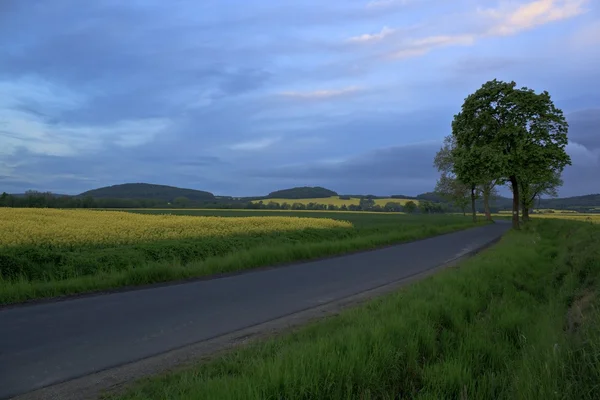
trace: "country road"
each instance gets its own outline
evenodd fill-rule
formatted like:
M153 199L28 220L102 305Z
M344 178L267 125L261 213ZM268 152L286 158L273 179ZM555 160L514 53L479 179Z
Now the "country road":
M433 268L484 246L497 239L510 228L510 223L499 221L493 224L382 249L214 279L45 303L11 307L0 309L0 400L36 389L134 361L231 332L362 292Z

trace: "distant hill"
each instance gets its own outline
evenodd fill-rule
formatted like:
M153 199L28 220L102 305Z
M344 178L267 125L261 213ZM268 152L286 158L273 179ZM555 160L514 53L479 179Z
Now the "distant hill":
M578 196L559 198L548 198L535 201L534 208L553 209L566 209L583 211L597 207L600 207L600 194L593 194L589 195ZM497 207L503 209L512 209L512 198L503 197L499 196L493 200L493 204Z
M271 192L266 198L289 199L304 199L327 198L338 195L337 193L328 189L321 187L297 187L293 188L287 189Z
M541 202L541 208L558 209L590 208L596 207L600 207L600 194L592 194L588 195L578 196L563 198L543 199Z
M81 193L78 197L85 197L90 196L94 198L129 199L138 199L153 200L172 201L179 197L184 197L191 201L206 201L215 200L215 196L209 192L191 189L185 189L171 186L141 183L129 183L99 188Z
M593 194L589 195L560 198L548 198L535 201L534 208L575 210L581 212L590 211L596 208L600 208L600 194ZM499 196L490 201L492 208L505 210L512 209L512 198ZM417 199L426 200L436 202L449 203L444 198L433 192L418 194ZM483 199L477 199L476 204L478 209L483 209Z

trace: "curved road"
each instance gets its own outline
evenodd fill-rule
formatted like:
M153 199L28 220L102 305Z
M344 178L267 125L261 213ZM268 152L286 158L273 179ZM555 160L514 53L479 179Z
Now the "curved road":
M183 346L205 340L362 292L431 269L484 246L497 239L511 227L508 223L497 223L382 249L215 279L37 304L0 309L0 400L40 388L141 359Z

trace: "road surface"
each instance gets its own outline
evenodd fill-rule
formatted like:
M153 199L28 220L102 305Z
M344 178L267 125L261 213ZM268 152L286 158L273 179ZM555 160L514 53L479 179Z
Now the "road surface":
M497 239L511 227L508 223L498 222L493 224L376 250L215 279L37 304L0 309L0 400L134 361L228 333L365 291L430 269L484 246Z

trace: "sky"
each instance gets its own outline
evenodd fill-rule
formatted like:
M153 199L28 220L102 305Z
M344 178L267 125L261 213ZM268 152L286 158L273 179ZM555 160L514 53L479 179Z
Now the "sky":
M451 130L451 122L466 97L491 78L550 93L556 106L563 110L570 126L568 151L574 164L565 170L561 197L600 192L600 0L296 0L168 0L53 0L0 0L0 192L20 193L30 189L72 194L103 186L134 182L162 184L210 191L218 195L254 196L293 186L322 186L345 194L412 195L433 190L439 174L433 166L433 157Z

